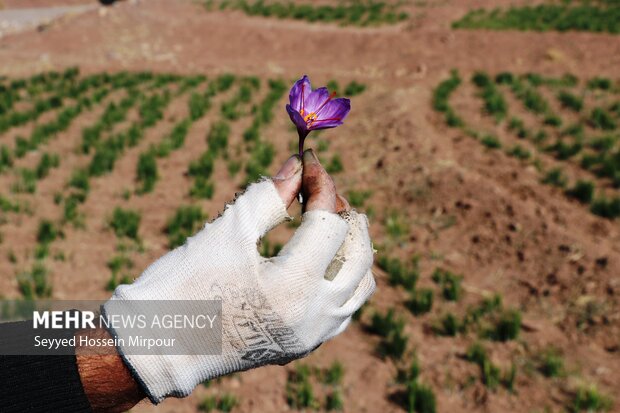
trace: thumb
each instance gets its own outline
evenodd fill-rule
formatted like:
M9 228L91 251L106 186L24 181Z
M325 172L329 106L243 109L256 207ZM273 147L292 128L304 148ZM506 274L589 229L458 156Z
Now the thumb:
M272 180L277 191L287 208L291 205L301 188L302 174L302 163L300 157L297 155L293 155L286 161L278 172L272 179Z

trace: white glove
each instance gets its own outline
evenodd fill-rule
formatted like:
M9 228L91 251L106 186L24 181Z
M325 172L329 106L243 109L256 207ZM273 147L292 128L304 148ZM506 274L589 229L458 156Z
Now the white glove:
M306 355L327 340L344 331L354 314L375 290L375 282L370 269L373 257L366 216L352 211L339 214L318 210L307 212L302 216L302 224L277 257L267 259L260 256L256 244L268 231L288 218L286 207L270 179L252 185L232 204L227 206L222 216L208 224L182 246L170 252L155 262L131 285L122 285L116 289L111 300L196 300L222 299L222 354L213 356L203 355L125 355L122 346L118 349L153 403L158 403L168 396L183 397L189 394L198 383L224 375L268 364L283 364ZM181 329L177 333L182 341L210 340L203 329ZM249 323L261 339L248 340L240 336L240 323ZM104 305L107 313L111 307L109 301ZM122 337L122 331L114 332Z

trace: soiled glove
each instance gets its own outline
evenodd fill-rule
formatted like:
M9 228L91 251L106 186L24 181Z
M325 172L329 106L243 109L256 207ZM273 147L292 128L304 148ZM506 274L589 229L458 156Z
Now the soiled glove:
M227 208L221 217L208 224L182 246L170 252L155 262L131 285L122 285L116 289L111 300L197 300L222 299L222 355L128 355L120 348L126 363L143 386L152 402L157 403L169 396L182 397L188 395L198 383L230 373L269 364L283 364L306 355L322 343L340 333L347 327L353 314L369 297L375 289L375 282L370 270L373 254L366 216L352 211L339 214L318 210L307 212L302 216L302 223L292 238L277 256L269 259L261 257L256 244L268 231L288 218L285 205L270 179L252 185ZM185 340L210 340L201 329L180 329L175 334L197 337L179 337ZM252 334L244 336L250 325ZM109 301L104 308L111 310Z

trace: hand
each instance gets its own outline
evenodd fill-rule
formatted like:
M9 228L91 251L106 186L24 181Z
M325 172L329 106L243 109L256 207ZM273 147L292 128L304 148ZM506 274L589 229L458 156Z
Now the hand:
M182 246L170 252L151 265L133 284L118 287L110 300L197 300L220 299L222 303L222 354L217 356L199 355L124 355L124 361L139 379L152 402L157 403L170 396L180 397L188 395L197 384L227 374L268 364L282 364L306 355L325 341L345 330L353 314L374 292L375 282L370 269L373 257L366 216L350 210L347 201L336 194L335 185L311 151L305 151L303 162L296 155L290 158L275 177L252 185L227 208L221 217L208 224ZM269 259L261 257L256 246L258 240L288 217L286 210L301 189L307 199L301 225L278 256ZM182 329L177 332L179 341L210 340L201 329ZM262 340L248 340L243 335L243 326L252 325L252 336L262 335ZM113 311L109 301L105 306L106 312ZM123 331L116 330L116 334L122 337Z
M322 210L339 213L351 210L350 206L344 197L337 195L335 185L332 179L322 166L312 150L308 150L304 152L302 176L296 174L294 179L289 180L278 178L286 175L288 168L293 168L297 165L296 156L291 157L278 173L272 180L281 198L288 208L301 190L307 200L304 206L304 211ZM301 182L298 178L301 177Z

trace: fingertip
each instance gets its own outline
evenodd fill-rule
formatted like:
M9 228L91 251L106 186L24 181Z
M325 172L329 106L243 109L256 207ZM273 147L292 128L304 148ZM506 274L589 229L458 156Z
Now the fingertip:
M332 179L323 167L313 151L310 149L304 152L303 159L302 191L306 200L305 207L305 211L318 210L323 210L331 212L336 212L337 201L335 184Z
M274 185L286 207L288 208L292 203L301 189L302 177L302 163L299 155L293 155L286 161L276 175L272 179Z

